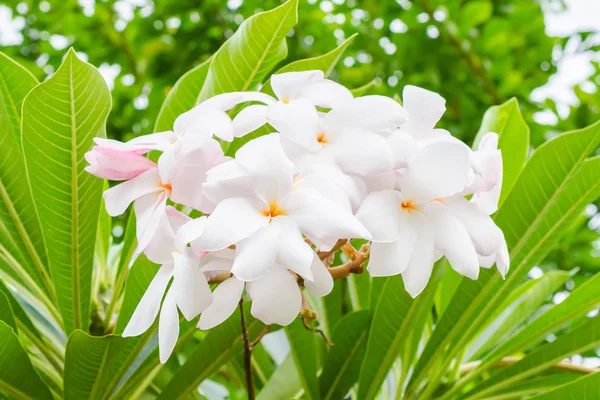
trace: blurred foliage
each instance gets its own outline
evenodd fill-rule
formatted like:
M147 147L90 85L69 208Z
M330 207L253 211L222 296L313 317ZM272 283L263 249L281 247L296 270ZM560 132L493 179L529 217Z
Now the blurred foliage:
M300 0L299 24L289 35L289 55L286 62L319 55L331 50L354 33L358 34L338 66L334 78L349 87L361 86L376 78L381 82L369 92L395 96L407 84L415 84L438 92L447 99L447 112L440 124L468 143L473 139L486 109L514 97L518 99L524 116L531 129L531 142L535 148L555 133L583 127L598 119L600 99L596 86L600 81L600 66L594 61L592 75L573 88L572 100L562 104L556 102L556 96L532 96L535 90L547 84L564 58L598 50L598 36L590 32L577 32L565 37L547 36L542 8L559 12L566 7L562 0L383 0ZM9 0L6 4L22 37L21 43L6 45L0 36L3 51L28 67L41 80L57 69L68 46L73 46L112 81L113 108L108 121L108 137L125 140L142 133L150 133L163 100L172 86L180 76L209 57L237 28L246 17L279 4L280 0L117 0ZM598 229L600 217L595 206L589 206L586 215L574 223L569 236L542 267L571 269L578 266L587 271L598 271Z

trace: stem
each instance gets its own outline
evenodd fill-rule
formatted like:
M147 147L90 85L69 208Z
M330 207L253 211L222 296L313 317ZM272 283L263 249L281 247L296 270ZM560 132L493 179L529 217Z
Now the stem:
M128 270L128 265L124 265L118 275L114 286L113 291L110 302L107 307L103 323L106 334L108 331L114 309L121 295L125 280Z
M341 239L332 247L333 248L329 251L318 252L319 258L323 261L325 260L332 255L343 246L347 243L347 239Z
M251 351L245 319L243 304L243 298L239 303L240 310L241 316L242 334L244 350L244 364L248 397L249 400L255 400L255 395L253 374L252 370L251 355Z
M342 250L347 254L350 254L349 257L351 260L337 267L329 268L329 271L332 276L334 280L341 279L346 277L352 273L359 274L363 273L363 265L365 261L369 258L370 250L370 246L367 244L362 246L358 253L353 247L351 251L346 245L342 246Z
M271 325L266 325L260 333L255 340L250 343L250 348L252 351L257 344L258 346L258 344L265 335L269 332Z

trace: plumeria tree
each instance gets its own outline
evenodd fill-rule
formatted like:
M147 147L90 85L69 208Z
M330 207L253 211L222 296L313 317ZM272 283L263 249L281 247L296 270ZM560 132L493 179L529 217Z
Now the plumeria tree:
M210 59L182 76L164 101L153 132L125 142L106 139L105 124L112 103L101 74L70 50L56 73L42 84L10 58L0 53L0 268L0 394L16 399L258 398L358 399L551 398L598 396L600 374L568 359L600 346L600 319L596 318L600 275L593 276L556 306L546 302L572 275L556 270L530 281L528 271L542 260L574 226L586 205L600 197L600 161L593 155L600 144L600 125L564 133L530 152L529 132L515 99L493 107L485 114L473 148L436 126L445 112L445 100L434 92L407 84L398 99L368 94L368 87L349 89L328 78L352 39L322 56L279 66L287 54L286 35L297 23L297 1L291 0L274 9L251 17Z

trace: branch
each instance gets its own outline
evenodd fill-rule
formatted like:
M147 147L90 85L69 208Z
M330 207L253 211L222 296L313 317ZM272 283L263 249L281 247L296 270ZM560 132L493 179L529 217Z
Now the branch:
M250 343L250 350L252 351L257 344L258 346L258 344L265 335L269 332L271 325L266 325L263 329L259 334L255 340Z
M364 244L358 252L353 248L350 252L344 244L342 250L348 255L351 260L337 267L329 268L329 271L332 276L334 280L337 279L341 279L346 277L353 273L354 274L362 274L364 270L363 265L369 257L370 253L370 244ZM344 250L348 250L347 254ZM349 256L348 253L353 254Z
M348 240L346 239L341 239L337 241L337 242L332 248L331 250L327 251L321 251L317 252L319 256L319 258L323 261L335 254L336 251L346 244Z
M245 321L245 317L243 305L243 299L240 299L239 305L241 316L242 334L244 350L244 365L248 397L249 400L255 400L255 395L253 375L252 367L251 362L251 349L248 338L248 334L246 325Z

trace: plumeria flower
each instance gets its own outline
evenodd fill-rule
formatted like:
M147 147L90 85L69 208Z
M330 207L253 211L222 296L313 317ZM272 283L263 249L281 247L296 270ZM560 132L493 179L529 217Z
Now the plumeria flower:
M134 178L108 189L104 194L104 199L107 212L112 216L118 216L125 212L129 205L134 201L134 208L137 218L137 233L139 250L143 250L151 240L156 230L169 198L178 203L199 209L203 211L212 211L214 204L203 196L201 189L201 182L205 179L207 170L223 161L223 153L221 147L214 139L198 137L186 137L180 143L191 143L190 146L181 146L175 154L178 160L176 165L170 162L159 162L158 166L148 170Z
M400 181L400 190L385 190L369 194L356 214L373 235L370 260L368 268L372 276L388 276L402 274L406 290L413 297L417 296L425 287L429 280L436 258L436 251L446 256L452 267L459 273L472 279L477 279L479 269L477 253L468 231L459 218L445 203L445 199L463 190L467 183L470 168L468 151L465 147L452 143L440 142L425 147L412 158Z
M268 164L271 173L253 175L251 183L254 194L241 197L228 197L218 203L214 211L206 220L206 224L191 243L195 249L203 251L218 251L236 243L236 256L231 272L243 281L250 281L260 278L276 263L299 274L311 281L310 265L312 261L313 251L303 238L303 234L320 249L328 250L341 238L359 237L364 238L370 237L369 233L361 223L345 208L327 197L315 194L313 191L293 190L293 179L289 160L273 157L273 161L278 160L280 164ZM274 154L281 153L278 135L274 134L255 139L253 146L259 143L265 152L247 154L255 159L253 165L259 165L263 154ZM249 160L245 160L246 165L252 164Z
M131 179L152 168L157 167L155 163L134 150L123 150L116 141L96 138L95 140L98 145L93 147L92 150L85 154L85 158L89 165L84 169L88 172L100 178L111 180L119 181Z
M206 330L218 325L224 321L236 310L244 289L252 301L251 314L265 324L289 325L298 315L302 307L302 294L296 276L280 264L276 264L260 278L249 282L245 282L239 279L235 275L222 282L213 292L214 301L201 315L198 328ZM313 281L304 280L304 284L310 293L315 296L320 297L327 295L333 288L333 280L327 268L314 252L310 269Z
M167 207L160 220L160 224L156 234L150 243L145 252L149 259L161 266L141 299L123 333L123 337L137 336L145 332L154 322L160 310L158 333L160 356L160 361L164 364L173 350L179 334L179 309L188 321L196 317L212 303L212 294L206 278L201 269L201 260L199 254L190 248L176 247L175 234L182 225L188 222L190 218L171 207ZM171 286L166 290L171 281Z
M314 163L336 163L344 172L364 176L379 173L393 168L394 164L392 153L384 135L390 133L406 121L406 113L402 107L392 99L381 96L367 96L354 99L339 106L324 114L318 112L309 101L298 101L294 104L271 106L268 114L269 122L282 135L285 152L295 165L298 171Z
M351 100L353 96L347 88L333 81L325 79L323 71L318 70L291 72L272 75L270 82L276 98L265 98L258 100L265 104L254 104L243 109L233 120L235 137L241 137L257 129L268 122L267 118L270 106L281 105L280 111L292 115L294 109L285 105L292 105L299 101L305 101L313 105L325 108L334 108Z
M475 173L473 183L464 192L473 194L471 201L478 204L482 211L490 215L497 211L501 191L503 172L502 154L498 147L498 135L493 132L489 132L483 137L479 143L476 151L472 152L471 157L471 164Z

